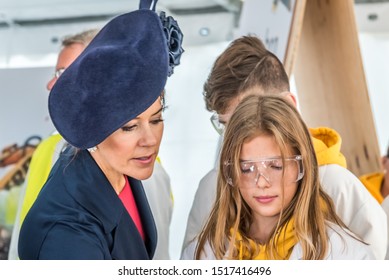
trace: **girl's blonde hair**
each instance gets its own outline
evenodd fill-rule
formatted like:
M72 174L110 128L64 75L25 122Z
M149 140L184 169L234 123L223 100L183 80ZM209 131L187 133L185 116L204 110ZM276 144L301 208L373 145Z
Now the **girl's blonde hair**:
M345 228L347 228L336 214L332 200L321 188L318 176L318 164L309 131L296 108L281 97L272 95L249 95L241 101L229 122L225 132L223 146L221 152L219 173L217 183L217 198L208 221L200 236L196 251L196 259L199 259L205 244L208 240L217 259L236 259L237 255L235 234L229 233L239 231L242 236L243 247L250 252L252 257L256 253L249 245L249 231L252 220L251 209L241 197L238 186L241 172L239 164L241 149L244 142L258 135L268 135L273 136L280 149L283 160L287 156L289 151L302 156L302 162L305 174L299 182L297 191L291 202L281 211L278 223L273 229L271 236L266 245L268 258L276 258L276 233L294 217L294 229L295 235L303 250L303 259L324 259L328 250L328 236L326 232L327 220Z

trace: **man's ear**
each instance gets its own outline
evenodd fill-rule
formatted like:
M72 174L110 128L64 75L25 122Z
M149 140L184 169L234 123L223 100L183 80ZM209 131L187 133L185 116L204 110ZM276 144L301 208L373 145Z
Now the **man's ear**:
M295 106L297 109L297 99L295 95L290 92L285 92L285 97L288 102L292 102L290 103Z

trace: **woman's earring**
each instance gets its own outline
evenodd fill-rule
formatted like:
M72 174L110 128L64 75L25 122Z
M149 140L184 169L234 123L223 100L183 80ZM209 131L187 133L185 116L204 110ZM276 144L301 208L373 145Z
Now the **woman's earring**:
M97 149L97 147L95 146L87 149L90 153L94 153Z
M165 110L165 90L164 88L163 92L160 97L160 104L163 110L164 108Z

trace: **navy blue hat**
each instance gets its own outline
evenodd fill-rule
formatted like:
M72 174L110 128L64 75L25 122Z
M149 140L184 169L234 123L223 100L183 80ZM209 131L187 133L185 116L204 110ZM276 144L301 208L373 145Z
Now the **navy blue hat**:
M172 65L170 45L168 40L164 23L165 15L159 17L155 11L155 1L141 0L140 9L136 11L121 15L113 19L99 32L88 46L82 53L64 72L55 84L49 96L49 112L54 125L67 142L80 149L87 149L100 143L115 131L150 107L162 93L168 77L174 66L179 64L179 58L183 50L181 46L182 34L175 20L169 28L176 30L180 35L179 48L172 51L177 58ZM152 3L150 7L146 7L148 3Z

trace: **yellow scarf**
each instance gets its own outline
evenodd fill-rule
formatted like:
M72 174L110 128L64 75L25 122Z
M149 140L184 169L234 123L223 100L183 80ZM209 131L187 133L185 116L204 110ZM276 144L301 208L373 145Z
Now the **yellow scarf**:
M297 242L294 231L294 219L292 218L287 224L287 225L280 229L276 235L274 240L277 240L277 250L276 254L275 259L280 260L288 260L292 252L293 248ZM249 239L249 243L250 249L245 248L243 245L241 233L239 231L236 233L235 246L238 252L238 260L245 260L249 259L254 260L268 260L269 256L267 255L266 250L267 246L258 244L253 240ZM231 235L233 235L233 229L230 229ZM257 255L253 256L252 253L253 252L257 253Z

